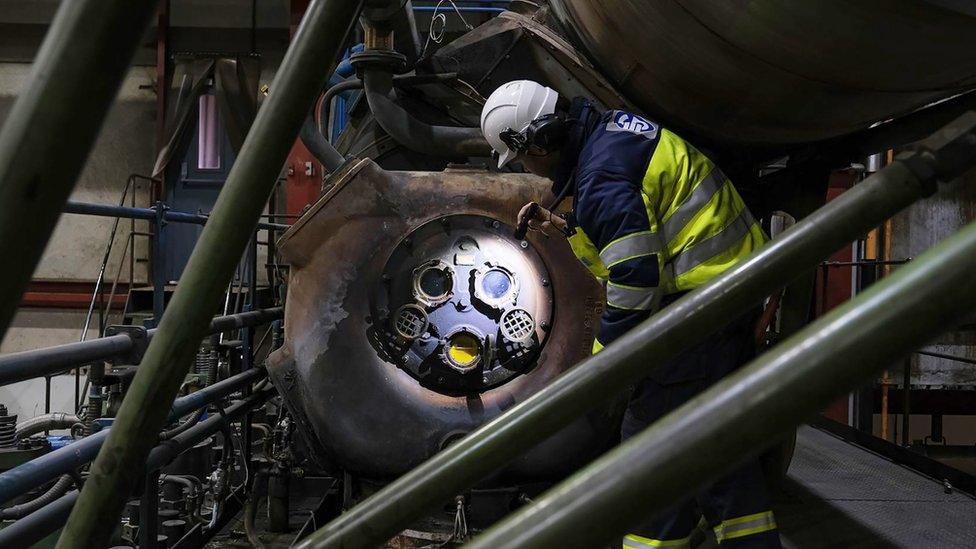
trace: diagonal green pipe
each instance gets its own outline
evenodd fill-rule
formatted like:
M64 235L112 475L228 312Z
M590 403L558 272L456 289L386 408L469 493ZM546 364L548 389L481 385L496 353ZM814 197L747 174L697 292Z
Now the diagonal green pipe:
M336 64L340 49L360 10L362 0L313 0L276 75L269 98L263 103L185 270L176 291L151 342L107 438L58 542L60 548L105 546L114 524L128 495L142 477L146 456L151 449L213 313L252 233L308 110Z
M527 547L596 547L721 476L777 441L775 436L808 419L835 398L859 386L903 356L951 328L976 307L976 286L972 280L976 267L976 223L972 223L953 236L787 340L552 489L529 506L501 521L466 547L484 549Z
M703 339L816 265L819 261L934 189L936 179L952 179L976 160L976 114L968 113L921 144L916 152L900 156L895 162L814 213L722 275L652 317L595 356L584 361L537 394L451 446L309 536L298 547L369 548L382 543L428 512L508 463L545 438L648 373L650 369Z
M0 257L11 258L0 272L0 341L5 333L83 166L143 33L155 11L158 0L74 0L61 3L34 61L28 82L17 98L0 132Z

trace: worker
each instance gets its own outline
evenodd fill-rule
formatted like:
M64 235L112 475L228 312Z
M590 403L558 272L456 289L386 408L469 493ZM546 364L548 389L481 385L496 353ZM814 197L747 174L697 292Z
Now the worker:
M621 110L601 112L583 97L567 102L553 90L533 81L519 80L502 85L490 95L482 111L481 130L497 155L499 169L517 160L531 173L551 179L557 204L562 197L572 196L573 208L563 217L536 203L525 204L516 222L550 234L564 233L577 256L605 285L607 300L593 349L596 353L663 307L733 266L766 242L764 233L730 181L714 163L683 139L644 116ZM687 547L701 515L711 524L720 547L781 547L759 462L753 460L695 496L651 517L624 537L624 548ZM754 353L753 330L758 309L733 320L705 341L650 371L634 388L621 427L622 439L631 437L749 360Z

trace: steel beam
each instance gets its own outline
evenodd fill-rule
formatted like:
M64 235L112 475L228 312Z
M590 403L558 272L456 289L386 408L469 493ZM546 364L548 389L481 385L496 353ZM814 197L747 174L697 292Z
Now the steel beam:
M500 522L470 544L471 549L492 549L526 547L596 547L713 481L778 441L777 436L809 418L837 397L863 384L895 361L952 327L976 307L976 288L971 279L976 266L976 224L971 224L918 258L720 382L555 487L528 506Z
M0 335L2 339L74 185L103 122L141 37L155 11L157 0L74 0L62 2L33 63L28 83L17 98L0 133L0 256L12 259L0 275Z
M299 547L368 548L386 541L428 511L444 503L509 462L562 427L619 392L663 362L704 339L772 293L785 286L839 248L862 235L919 198L934 192L936 179L951 180L976 160L976 114L968 113L919 145L916 151L899 156L895 162L803 220L740 263L635 328L600 353L584 361L537 394L451 446L308 537Z
M261 107L159 326L131 385L58 543L59 548L99 546L107 543L110 532L103 526L116 520L129 493L141 478L141 468L152 446L154 436L165 423L167 412L187 371L220 297L224 293L277 179L288 152L311 105L335 67L342 46L360 11L362 0L314 0L308 8L301 25L278 70L269 95Z

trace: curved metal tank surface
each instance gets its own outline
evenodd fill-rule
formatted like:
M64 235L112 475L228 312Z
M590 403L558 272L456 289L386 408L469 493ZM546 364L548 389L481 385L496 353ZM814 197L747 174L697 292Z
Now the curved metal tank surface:
M513 240L508 223L524 202L544 199L549 185L534 176L450 169L443 172L386 172L369 160L361 160L333 178L337 182L281 239L281 253L290 267L284 346L269 358L269 372L311 447L325 465L334 465L369 478L388 478L409 471L448 444L532 395L589 353L604 299L602 289L578 261L564 239L530 233L525 243ZM615 439L620 405L591 413L541 444L502 473L509 479L538 479L564 475L599 453ZM443 344L460 333L467 346L454 361ZM502 325L513 310L519 315L521 332ZM493 332L492 318L499 320L499 331Z
M550 0L557 18L613 83L643 110L665 122L714 140L747 144L787 144L820 140L864 128L874 122L905 113L930 102L976 86L976 10L962 2L907 0L853 2L846 0L784 2L768 0Z

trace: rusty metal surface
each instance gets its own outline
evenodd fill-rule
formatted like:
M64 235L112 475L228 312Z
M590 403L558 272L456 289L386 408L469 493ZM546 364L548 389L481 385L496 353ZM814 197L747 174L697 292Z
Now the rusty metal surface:
M588 354L604 299L602 289L577 260L564 240L532 234L527 238L551 274L555 301L552 328L534 368L497 387L456 397L430 390L392 363L382 360L367 339L370 291L397 243L412 230L447 213L481 215L510 223L521 205L531 200L542 200L548 186L543 180L523 174L493 174L482 171L449 170L442 172L386 172L369 160L359 161L337 176L337 182L280 240L282 255L291 266L283 348L269 359L269 373L311 444L331 462L362 475L383 478L403 473L437 452L444 445L492 418L534 393ZM506 471L511 478L559 476L600 452L616 435L616 412L604 409L580 420L541 444Z
M786 144L819 140L847 133L976 85L976 16L927 2L911 0L855 2L836 0L785 3L772 0L735 0L719 2L708 0L550 0L555 14L608 78L647 113L676 128L727 143Z

